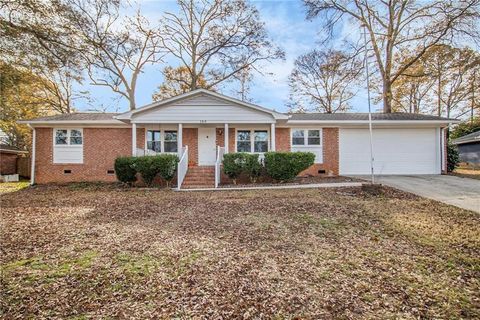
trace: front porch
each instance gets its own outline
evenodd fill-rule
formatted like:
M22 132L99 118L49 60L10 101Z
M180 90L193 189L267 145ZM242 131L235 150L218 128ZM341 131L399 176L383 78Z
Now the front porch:
M254 124L232 123L187 124L181 123L132 123L132 156L154 155L166 153L177 153L180 160L178 167L178 188L205 188L218 187L221 179L221 165L224 153L235 152L246 152L263 154L268 151L276 151L276 140L277 132L275 123L260 123ZM283 151L289 151L285 146Z

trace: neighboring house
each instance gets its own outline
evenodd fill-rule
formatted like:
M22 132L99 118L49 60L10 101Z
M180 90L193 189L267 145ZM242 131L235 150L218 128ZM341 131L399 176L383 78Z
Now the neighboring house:
M17 159L20 155L29 153L26 151L22 151L15 147L10 146L5 144L0 144L0 175L9 175L17 173Z
M453 144L457 145L459 153L460 162L470 165L476 166L480 166L480 130L467 135L463 136L452 141Z
M285 114L202 89L200 89L168 99L150 104L136 110L120 114L102 113L83 113L65 114L23 121L33 127L32 180L37 183L83 181L115 181L114 160L119 156L151 154L168 152L178 153L181 159L178 170L182 173L187 170L187 157L189 172L199 165L219 169L217 158L223 152L246 152L263 153L267 151L311 151L316 155L315 164L301 174L308 175L352 175L370 173L370 145L367 113L325 114L321 113ZM376 174L439 174L445 170L445 127L454 120L433 116L414 114L395 113L391 114L373 114L373 142Z

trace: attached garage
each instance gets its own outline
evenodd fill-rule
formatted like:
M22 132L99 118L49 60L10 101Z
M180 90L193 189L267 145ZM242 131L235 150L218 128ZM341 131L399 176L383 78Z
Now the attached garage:
M374 168L375 174L440 174L442 165L441 160L442 157L440 128L374 128L373 133ZM339 132L339 170L341 175L361 175L370 173L370 138L368 128L341 128Z

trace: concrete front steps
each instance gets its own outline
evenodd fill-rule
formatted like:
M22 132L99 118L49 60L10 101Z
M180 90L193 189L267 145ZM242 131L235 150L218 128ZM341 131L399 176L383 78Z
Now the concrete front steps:
M211 188L214 188L215 182L215 166L193 166L188 168L187 174L181 186L182 189Z

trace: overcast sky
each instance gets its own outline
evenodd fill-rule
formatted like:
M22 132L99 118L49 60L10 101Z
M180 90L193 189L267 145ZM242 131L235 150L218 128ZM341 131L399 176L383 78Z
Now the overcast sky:
M302 5L300 0L271 1L263 0L250 1L257 7L265 24L270 36L276 44L283 48L287 58L283 61L275 61L262 67L265 72L274 74L266 76L256 75L252 86L251 97L256 104L283 112L288 110L286 106L289 90L287 80L292 69L295 58L303 53L307 52L315 47L319 38L320 26L319 21L306 21L305 16L305 9ZM165 64L147 66L144 73L140 77L137 89L137 107L150 103L152 94L163 79L161 72ZM81 89L89 91L95 100L93 104L96 108L104 108L108 111L115 112L127 111L128 107L127 101L119 98L106 88L90 86L87 79ZM141 2L142 12L153 21L158 21L164 11L176 11L176 4L174 0L150 0ZM362 112L367 111L365 94L361 91L352 102L353 111ZM358 29L350 28L346 26L339 31L343 36L348 36L353 32L358 32ZM233 95L232 85L222 88L221 93L228 95ZM80 110L87 110L88 106L79 101L76 106ZM166 62L174 64L174 59Z

